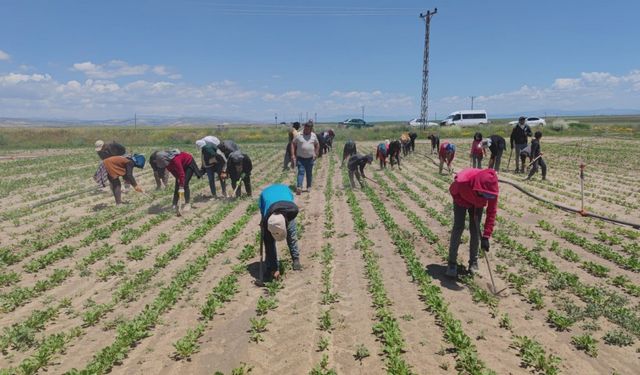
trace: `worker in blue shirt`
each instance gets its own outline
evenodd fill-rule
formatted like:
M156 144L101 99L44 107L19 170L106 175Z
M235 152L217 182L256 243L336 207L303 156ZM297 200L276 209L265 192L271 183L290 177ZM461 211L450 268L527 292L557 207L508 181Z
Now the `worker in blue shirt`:
M274 184L265 188L260 195L259 200L259 207L261 214L261 228L262 238L265 248L265 259L267 274L276 280L280 277L276 245L276 241L281 241L286 239L290 254L293 262L292 266L294 270L301 270L301 266L299 258L299 250L297 244L297 229L295 221L299 211L298 207L294 202L294 197L289 187L282 184Z

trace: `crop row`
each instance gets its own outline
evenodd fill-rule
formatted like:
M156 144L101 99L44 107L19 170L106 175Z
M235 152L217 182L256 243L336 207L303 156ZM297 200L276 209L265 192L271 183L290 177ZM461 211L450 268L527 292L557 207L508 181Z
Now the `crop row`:
M590 241L583 237L572 232L554 228L554 226L545 220L540 220L537 225L544 230L555 234L573 244L579 246L588 251L614 263L626 269L636 272L640 272L640 257L633 255L626 257L619 254L610 247L603 244Z
M413 374L411 368L402 357L405 347L405 343L397 321L389 307L391 303L386 293L379 264L376 255L371 248L373 243L369 238L367 232L367 223L355 193L351 190L346 190L347 202L351 212L355 231L358 236L356 247L361 251L365 264L365 274L368 279L368 288L372 298L377 320L373 327L373 331L383 344L383 351L386 357L387 372L393 374ZM343 182L345 186L349 183L347 173L343 170Z
M415 252L414 245L409 234L401 229L387 210L382 201L372 189L368 188L364 190L374 209L404 260L409 274L417 284L428 310L433 313L441 324L445 340L454 346L456 354L456 367L460 372L472 374L481 374L492 373L478 357L477 350L470 337L464 333L461 323L450 311L439 287L435 285L423 266Z
M145 306L144 310L129 321L121 323L117 328L118 333L113 343L98 352L83 370L71 370L68 374L102 374L109 371L114 365L121 361L138 341L151 335L151 331L158 322L161 316L176 304L181 295L186 291L188 287L200 277L211 261L217 254L225 252L228 243L234 239L246 225L251 217L257 210L257 204L253 203L247 207L246 212L235 222L233 226L225 230L220 237L209 246L205 254L201 255L176 273L168 286L162 288L153 302Z

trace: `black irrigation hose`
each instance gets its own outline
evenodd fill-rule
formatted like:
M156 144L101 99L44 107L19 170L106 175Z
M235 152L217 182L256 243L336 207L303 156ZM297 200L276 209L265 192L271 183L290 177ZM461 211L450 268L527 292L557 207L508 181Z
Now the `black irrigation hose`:
M515 183L503 179L499 179L499 182L507 184L515 188L521 192L535 199L548 204L552 205L557 208L566 211L579 214L586 217L591 217L610 222L616 224L628 226L640 230L640 224L633 223L615 219L606 217L576 209L569 207L553 202L549 201L534 194L528 191L519 185ZM424 154L417 154L427 158L432 161L436 165L438 165L436 161L428 155Z

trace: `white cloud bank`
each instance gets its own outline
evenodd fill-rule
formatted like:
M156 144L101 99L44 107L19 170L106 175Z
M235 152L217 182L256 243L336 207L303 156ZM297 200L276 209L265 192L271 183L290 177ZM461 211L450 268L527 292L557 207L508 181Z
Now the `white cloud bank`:
M134 112L153 115L194 116L222 116L269 121L277 111L281 118L304 112L317 112L319 116L358 115L363 105L367 114L401 118L414 116L418 113L419 93L391 93L380 90L315 92L298 90L294 88L280 92L245 87L237 82L227 80L200 84L183 83L179 74L162 65L133 65L121 60L113 60L103 64L97 64L90 61L73 64L71 70L80 73L84 77L63 82L49 75L35 72L20 72L0 73L0 112L3 117L35 117L97 119L122 118L131 116ZM548 108L567 110L577 110L611 108L638 108L640 101L640 70L634 70L623 76L604 72L587 72L575 77L556 78L548 87L539 88L528 84L512 91L476 97L476 108L486 108L490 114L522 112L529 110ZM454 110L469 108L469 98L456 96L436 98L430 102L430 113L437 112L441 115Z
M490 113L508 113L525 112L533 110L548 109L571 111L595 110L607 108L616 109L640 109L640 70L633 70L626 74L617 76L608 72L583 72L577 77L558 78L548 87L539 88L534 86L524 85L518 89L508 92L479 96L475 98L475 108L486 108ZM431 107L438 107L444 114L454 110L469 108L469 98L465 97L451 96L434 101Z

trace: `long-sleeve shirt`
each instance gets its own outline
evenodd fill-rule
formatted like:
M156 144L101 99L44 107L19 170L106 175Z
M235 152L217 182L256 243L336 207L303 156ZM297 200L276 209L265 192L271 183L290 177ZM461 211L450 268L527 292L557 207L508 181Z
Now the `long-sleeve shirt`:
M530 157L533 159L534 159L539 156L541 152L540 143L538 139L534 139L531 143L531 153Z
M113 156L104 160L103 163L109 177L114 180L121 177L132 185L137 187L137 183L133 175L133 169L134 165L132 160L122 156Z
M483 141L478 140L474 140L472 143L470 153L473 156L484 156L484 150L481 146L481 142Z
M202 166L205 168L210 168L216 165L216 169L220 171L225 171L227 167L227 159L224 153L217 147L214 144L207 142L201 151L202 153Z
M274 213L283 214L288 222L296 217L298 213L298 208L294 201L294 197L290 189L287 185L279 184L275 184L267 187L262 191L258 200L259 207L262 217L262 223L265 227L269 216Z
M514 126L514 127L511 133L510 140L510 144L513 149L514 144L528 144L528 139L532 134L530 127L527 125L521 126L518 124Z
M181 152L171 160L166 168L176 179L178 183L179 187L184 188L185 182L185 170L193 161L192 155L186 152Z
M126 151L125 147L118 143L112 142L103 146L102 150L96 152L102 161L110 157L115 156L120 156L125 155Z
M504 138L498 135L491 135L490 137L491 141L491 145L489 149L492 155L497 155L498 151L502 151L506 149L506 142Z
M447 164L450 165L455 156L455 151L448 154L447 156L447 149L446 151L448 144L450 143L445 141L440 145L439 152L439 159L442 161L446 161Z
M228 161L228 165L227 170L232 180L237 180L240 178L241 174L250 175L252 170L252 162L248 155L243 153L240 151L235 151L230 154Z
M370 161L368 157L364 155L357 154L350 157L348 161L348 165L347 166L350 171L354 171L358 168L360 173L363 177L365 177L364 170L365 167L369 161Z
M496 172L492 169L483 169L467 168L457 174L455 180L450 186L449 191L456 205L466 208L480 208L487 207L484 229L482 236L487 238L491 237L494 228L497 211L499 190L498 179ZM492 194L496 199L488 199L480 194Z

